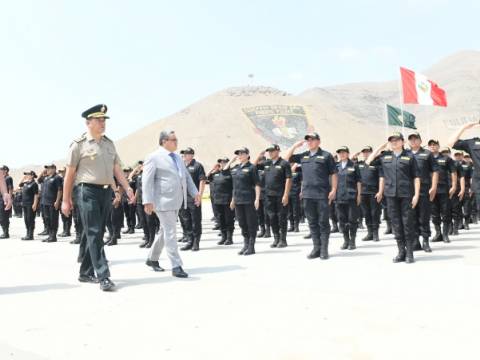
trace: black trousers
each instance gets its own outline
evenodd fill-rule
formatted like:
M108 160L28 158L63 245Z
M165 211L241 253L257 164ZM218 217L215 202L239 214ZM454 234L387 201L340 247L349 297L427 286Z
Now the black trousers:
M392 230L398 245L399 249L403 251L407 247L412 247L415 233L414 218L414 212L411 206L411 197L387 197L387 205L388 213L392 223Z
M110 235L114 236L118 238L120 237L120 234L123 223L124 211L123 207L120 205L117 207L111 206L110 214L107 216L106 221L106 226L110 234Z
M36 215L32 208L31 204L23 206L22 205L24 221L27 232L27 233L31 231L32 235L35 227L35 217Z
M63 225L63 229L64 233L70 233L73 219L73 214L69 214L71 215L67 217L62 213L61 212L61 217Z
M80 213L78 207L78 206L74 201L72 214L74 226L76 234L81 234L83 229L81 221Z
M56 234L58 230L59 220L59 210L57 209L52 205L44 205L43 209L46 223L47 227L47 229L55 234Z
M300 222L301 214L301 202L300 198L298 194L294 194L289 196L288 213L288 217L290 221L297 224Z
M7 211L5 210L5 206L3 202L3 200L1 200L0 203L0 226L5 227L8 229L10 224L10 219L12 210L11 209Z
M230 209L230 205L228 204L214 204L215 211L220 225L220 229L223 233L225 231L229 231L233 232L234 231L234 227L235 213L234 211Z
M430 221L432 206L428 195L421 195L419 198L419 202L414 210L415 230L415 236L418 237L420 236L428 238L431 236Z
M243 237L247 239L251 239L256 240L256 234L258 225L258 221L257 212L253 204L235 204L235 212Z
M336 211L339 223L340 232L344 232L350 230L355 230L358 228L358 224L360 209L357 205L355 200L351 200L348 202L336 202Z
M201 206L197 207L194 203L193 199L188 198L187 205L186 209L182 207L179 212L179 216L181 217L181 222L183 229L184 234L186 234L191 241L195 237L200 238L202 234L202 211Z
M367 228L371 228L373 230L377 230L379 229L381 213L381 204L378 203L375 197L375 194L361 194L361 207Z
M469 220L471 218L472 210L473 196L472 198L469 194L468 188L465 193L465 196L463 202L463 212L464 218L465 220Z
M444 193L440 194L436 194L435 198L431 203L431 213L432 223L436 225L440 225L441 223L446 224L450 224L452 218L451 209L451 201L449 197L448 193Z
M461 200L458 196L458 190L453 196L451 200L452 218L454 221L458 222L462 222L463 216L463 200Z
M288 206L283 206L281 196L266 196L266 212L268 216L272 230L274 234L287 233L288 222L287 222Z
M127 202L123 202L122 204L127 224L127 229L135 228L136 224L136 204L130 204Z
M258 225L262 227L265 226L270 227L271 223L266 208L266 203L265 199L261 199L260 198L259 207L257 211L258 221Z
M160 225L159 219L155 213L150 214L152 215L146 215L146 219L145 217L146 224L143 229L147 228L148 235L146 235L148 240L149 239L152 243L154 241L156 233L158 232Z
M329 216L330 211L330 207L328 203L328 199L304 199L304 207L305 213L308 223L314 246L319 246L321 241L327 241L328 243L330 232Z
M338 223L338 216L336 210L336 206L335 202L333 202L328 206L330 207L329 212L330 210L330 218L333 223Z
M105 189L84 185L80 185L74 189L75 200L78 205L82 223L83 229L80 247L80 254L81 260L80 275L94 275L95 273L100 280L110 277L110 273L106 257L104 251L104 244L103 239L107 217L110 213L112 205L112 190L109 188Z
M143 216L141 212L142 212L142 209L144 214L144 211L143 206L141 203L137 203L136 205L135 203L135 209L137 221L138 226L143 228L144 225L145 227L146 221L145 216Z

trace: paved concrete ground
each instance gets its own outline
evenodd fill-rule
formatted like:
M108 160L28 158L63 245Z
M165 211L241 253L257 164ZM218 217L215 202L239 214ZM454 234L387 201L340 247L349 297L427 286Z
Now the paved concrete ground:
M172 278L170 272L154 273L144 265L147 250L140 249L141 233L125 236L118 246L105 249L111 265L112 279L119 285L116 293L102 293L97 285L77 283L77 247L68 243L69 238L53 244L20 241L23 231L22 220L13 219L12 239L0 241L0 359L56 359L60 360L95 359L319 359L479 359L478 341L480 313L479 271L480 267L479 226L454 238L451 244L435 243L432 254L416 253L417 263L412 265L391 263L396 247L390 235L378 243L360 242L356 251L340 251L341 240L338 234L332 236L330 261L305 259L311 247L310 240L304 240L305 224L300 234L289 236L289 248L270 250L270 239L258 241L257 255L246 257L236 255L241 244L237 233L234 247L216 246L217 237L206 220L200 253L182 253L190 279ZM163 257L160 264L169 269L169 262Z

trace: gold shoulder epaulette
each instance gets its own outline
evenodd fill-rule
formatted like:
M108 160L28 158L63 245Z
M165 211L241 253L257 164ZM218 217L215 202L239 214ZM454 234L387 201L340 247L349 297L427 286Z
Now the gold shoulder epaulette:
M85 140L86 138L86 133L83 134L78 138L74 140L74 142L79 143Z

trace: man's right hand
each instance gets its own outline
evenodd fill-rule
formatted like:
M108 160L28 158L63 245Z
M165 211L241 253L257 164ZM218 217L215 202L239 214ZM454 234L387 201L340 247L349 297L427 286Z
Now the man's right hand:
M9 193L4 193L3 196L3 201L5 205L5 211L9 211L12 206L12 199Z
M63 200L62 202L61 209L62 213L67 217L69 217L71 212L72 207L72 203L71 200Z
M301 140L297 141L296 144L295 142L293 146L296 150L297 149L301 147L305 144L306 141L304 140Z
M144 204L144 210L146 214L151 215L153 212L153 204L151 203L147 204Z

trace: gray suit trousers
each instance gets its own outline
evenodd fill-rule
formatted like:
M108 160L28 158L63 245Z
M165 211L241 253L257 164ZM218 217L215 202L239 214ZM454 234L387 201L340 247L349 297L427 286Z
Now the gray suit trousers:
M158 261L164 247L166 247L167 255L172 265L172 268L184 265L179 255L176 234L176 222L178 214L178 211L174 210L172 211L158 211L156 212L160 222L160 230L156 236L148 257L149 260L154 261Z

